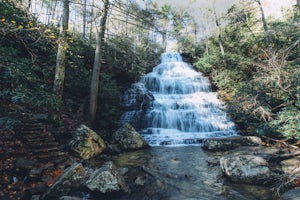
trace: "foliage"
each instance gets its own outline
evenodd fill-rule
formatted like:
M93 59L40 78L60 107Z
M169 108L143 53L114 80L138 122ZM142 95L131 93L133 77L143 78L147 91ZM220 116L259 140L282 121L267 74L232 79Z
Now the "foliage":
M277 114L276 119L277 120L273 120L270 122L270 126L276 131L278 131L283 134L284 137L288 139L293 139L300 140L300 134L299 136L300 130L300 114L299 109L293 106L288 106L290 107L285 107L282 111Z
M158 43L151 41L144 37L140 42L140 44L136 44L133 37L129 37L125 35L119 35L108 39L105 52L104 58L108 64L104 68L105 71L109 71L113 73L118 82L125 84L131 83L137 80L141 76L148 72L152 67L156 65L160 55L163 51L161 47Z
M0 1L0 8L0 100L1 124L10 127L14 124L14 117L9 115L9 113L28 112L50 112L57 111L59 102L53 92L53 85L58 34L58 30L54 26L48 27L39 23L36 19L17 7L12 1ZM99 96L100 101L98 114L96 123L99 129L104 129L108 132L116 127L118 122L118 117L120 113L120 97L122 89L138 79L142 75L149 71L152 67L156 65L162 50L161 46L155 41L148 39L148 31L144 31L138 30L138 37L132 33L131 36L119 34L108 38L105 42L104 47L103 66L101 77ZM89 94L90 82L94 56L94 41L82 39L80 34L68 32L68 39L69 46L66 57L67 62L66 67L64 93L63 98L64 109L58 112L66 112L76 117L80 117L80 120L87 120L78 113L85 113L81 108L85 108ZM138 12L142 11L137 9Z
M99 99L98 103L99 105L99 109L97 115L98 126L106 130L113 130L117 127L119 120L120 116L121 98L121 92L120 92L118 87L116 81L112 80L112 77L108 74L101 73L99 93Z
M197 58L194 64L198 69L210 77L212 83L218 87L220 95L227 102L229 111L232 117L240 126L246 132L255 133L259 135L270 135L273 137L283 137L289 139L300 139L299 123L300 109L299 105L300 87L299 89L300 82L299 55L300 51L299 10L289 10L285 21L273 21L269 24L271 32L272 51L268 51L264 39L263 31L257 31L258 23L250 13L232 8L228 14L229 24L222 30L224 43L225 55L221 56L217 41L217 36L214 36L209 39L209 53Z

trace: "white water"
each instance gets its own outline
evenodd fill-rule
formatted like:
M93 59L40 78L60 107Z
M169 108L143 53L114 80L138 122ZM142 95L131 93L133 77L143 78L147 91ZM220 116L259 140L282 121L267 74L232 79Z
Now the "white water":
M216 93L211 91L210 84L207 78L194 70L192 66L182 61L182 59L179 53L162 53L161 64L155 67L152 72L143 77L141 81L153 95L155 99L152 107L147 110L144 121L142 130L139 131L151 146L167 145L178 146L176 145L199 144L202 138L213 137L219 137L232 135L236 134L234 123L229 120L224 109L223 103L219 100Z

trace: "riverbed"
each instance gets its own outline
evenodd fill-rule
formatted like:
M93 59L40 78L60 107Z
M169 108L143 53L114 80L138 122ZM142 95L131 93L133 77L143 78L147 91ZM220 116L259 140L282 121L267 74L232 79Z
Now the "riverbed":
M224 178L218 163L219 157L225 154L221 152L219 153L206 152L199 146L160 147L152 147L148 149L131 152L123 153L112 158L123 172L127 182L130 187L130 193L112 199L156 199L177 200L181 199L194 200L192 199L209 200L213 199L216 200L226 199L233 200L255 200L259 199L263 200L276 199L272 194L271 189L266 187L254 186L239 184L233 184Z

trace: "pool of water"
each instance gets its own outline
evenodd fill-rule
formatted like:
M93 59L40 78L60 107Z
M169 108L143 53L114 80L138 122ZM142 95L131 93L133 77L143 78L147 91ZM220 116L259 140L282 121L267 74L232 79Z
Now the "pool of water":
M191 200L195 199L208 200L214 199L215 200L223 199L240 200L255 200L260 199L262 200L275 199L272 195L270 188L240 184L232 184L223 177L219 166L218 161L222 153L213 153L202 150L200 146L183 146L179 147L152 147L148 149L128 153L124 153L113 158L118 167L124 167L130 169L125 176L128 180L135 181L131 188L131 193L114 199L168 199L173 200L183 199Z

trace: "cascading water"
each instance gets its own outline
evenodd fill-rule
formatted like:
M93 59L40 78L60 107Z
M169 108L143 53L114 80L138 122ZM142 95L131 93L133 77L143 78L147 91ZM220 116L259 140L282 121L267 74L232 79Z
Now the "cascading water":
M175 145L198 144L203 138L212 137L219 137L232 135L236 134L234 123L230 121L223 110L224 106L218 98L216 93L211 91L210 84L207 78L197 72L188 64L182 61L182 58L179 53L162 53L161 64L155 67L152 72L141 78L140 82L134 85L143 85L147 90L153 101L150 105L148 100L148 109L140 108L140 111L128 111L123 116L123 121L135 121L136 127L151 146L166 145ZM137 102L130 99L127 94L126 102ZM143 88L141 93L147 94Z

